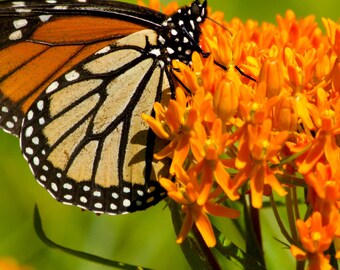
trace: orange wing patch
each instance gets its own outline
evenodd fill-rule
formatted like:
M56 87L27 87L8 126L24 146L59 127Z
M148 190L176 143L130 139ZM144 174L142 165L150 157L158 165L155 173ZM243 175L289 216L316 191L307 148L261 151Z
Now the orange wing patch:
M116 19L104 18L89 16L73 16L71 17L53 17L38 28L33 33L29 38L3 49L0 53L0 104L3 104L3 108L0 108L0 125L13 134L18 135L22 116L25 115L31 105L38 97L52 82L89 56L104 47L112 43L116 40L145 28L130 22L123 21ZM8 113L12 115L17 115L16 126L11 129L5 126L7 118L3 113Z
M99 40L104 40L114 38L122 37L146 28L129 22L114 19L83 16L74 16L72 17L61 17L56 20L52 20L40 27L38 29L32 36L32 40L52 44L69 44L90 43Z
M0 51L0 81L2 81L4 76L13 72L17 68L22 66L29 61L47 49L48 49L48 46L39 44L35 44L36 46L29 47L30 43L26 42L23 42L16 44L6 48Z

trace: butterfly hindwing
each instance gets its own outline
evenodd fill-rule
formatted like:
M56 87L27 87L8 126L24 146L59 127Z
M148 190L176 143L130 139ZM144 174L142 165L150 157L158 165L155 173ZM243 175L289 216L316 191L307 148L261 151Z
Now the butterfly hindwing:
M164 195L156 179L158 171L149 171L161 169L165 164L145 164L146 159L152 160L155 137L141 118L142 113L150 114L154 102L158 100L163 92L168 93L170 86L167 72L154 55L145 53L145 50L155 45L155 31L145 30L136 33L100 50L54 82L46 89L28 111L23 124L21 136L21 144L22 150L37 180L57 199L66 203L75 204L92 211L114 213L131 212L130 208L134 209L145 208L159 201Z

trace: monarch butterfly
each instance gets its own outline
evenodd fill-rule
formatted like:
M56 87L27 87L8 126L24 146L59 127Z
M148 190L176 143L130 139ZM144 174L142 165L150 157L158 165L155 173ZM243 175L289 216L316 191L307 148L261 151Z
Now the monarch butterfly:
M199 45L200 25L206 18L207 3L196 0L190 5L179 9L175 14L168 16L141 6L119 2L100 0L76 0L66 1L46 0L45 2L17 1L0 3L0 125L3 130L19 137L22 152L38 182L58 201L98 213L119 214L145 209L167 196L157 181L157 174L169 168L167 162L154 162L152 153L162 145L141 118L141 113L152 113L153 102L170 97L174 86L170 62L175 59L188 63L194 50L204 54Z

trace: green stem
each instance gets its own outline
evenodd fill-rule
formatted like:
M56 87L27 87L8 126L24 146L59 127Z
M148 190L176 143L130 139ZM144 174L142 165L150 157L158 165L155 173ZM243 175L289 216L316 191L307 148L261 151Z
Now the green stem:
M305 268L305 261L296 261L296 270L304 270Z
M241 200L243 205L244 213L244 220L246 235L246 253L250 256L256 259L259 263L265 267L264 253L262 247L262 237L260 231L260 221L258 213L251 205L250 202L249 207L246 201L245 196L241 196ZM250 199L251 202L251 196Z
M333 242L330 247L326 253L330 255L330 263L334 269L339 269L339 266L338 261L335 257L336 251L335 247L334 242Z
M292 237L295 242L295 244L298 240L298 235L295 223L296 221L296 220L293 209L294 209L294 205L292 197L292 190L290 189L288 189L288 193L285 198L286 198L286 208L289 225Z
M255 208L250 205L250 218L252 221L253 228L260 250L263 251L263 244L261 230L260 226L259 209Z
M221 268L212 252L212 251L206 244L200 233L195 224L194 223L192 230L198 243L199 243L201 249L205 255L206 258L213 270L221 270Z
M274 198L272 193L270 196L270 200L272 207L275 218L282 234L286 239L289 243L293 243L293 239L291 238L284 225L278 212Z
M293 203L294 211L296 219L296 220L299 219L300 219L300 214L298 206L299 203L298 202L297 188L295 187L294 186L292 191L293 199Z

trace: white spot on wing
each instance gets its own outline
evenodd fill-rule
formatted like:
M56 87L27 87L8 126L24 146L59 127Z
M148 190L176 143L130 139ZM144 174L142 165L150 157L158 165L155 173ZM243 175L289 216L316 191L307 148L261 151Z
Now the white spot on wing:
M65 75L65 79L70 82L71 81L73 81L79 78L80 74L76 71L74 70L70 72Z
M171 47L167 47L166 49L169 54L173 54L175 52Z
M160 56L161 54L161 53L160 49L154 48L156 49L152 49L149 53L155 55L156 56Z
M12 4L13 7L18 6L25 6L26 5L24 1L13 1Z
M6 123L6 127L10 129L14 128L14 123L10 121L7 121Z
M32 135L33 131L33 127L32 126L28 126L30 127L27 127L25 131L25 135L26 137L30 137Z
M53 9L60 10L64 10L68 9L68 6L56 6L54 7L53 8Z
M54 91L58 88L59 84L56 80L55 82L54 82L48 86L47 90L46 88L46 93L49 93Z
M31 109L27 114L27 116L26 117L28 121L29 119L29 121L33 119L34 113Z
M39 119L39 124L42 125L45 123L45 119L42 117L40 118Z
M194 20L190 20L190 24L193 30L195 30L195 25L193 21Z
M27 25L28 23L29 22L25 19L21 19L13 21L13 24L16 29L22 28L23 27Z
M51 185L51 189L56 192L58 191L58 185L57 187L56 183L52 182Z
M21 30L18 30L13 32L9 35L9 39L13 41L18 40L22 38L22 34Z
M63 186L64 189L71 190L72 189L72 185L68 183L65 183Z
M95 203L94 206L95 208L100 209L104 206L100 203Z
M127 199L124 199L123 202L123 206L125 207L129 207L131 205L131 201Z
M30 13L32 10L31 9L23 8L16 8L15 11L19 13Z
M158 38L158 40L161 44L165 44L165 39L160 35Z
M38 101L37 106L38 110L42 111L44 107L44 103L43 100L39 100L41 101Z
M36 145L39 145L39 138L38 137L34 137L33 139L32 137L32 143Z
M64 199L69 200L73 199L72 198L72 195L68 194L66 195L64 195Z
M34 157L33 160L33 164L37 166L39 166L40 162L39 158L38 157Z
M175 36L178 34L177 30L173 29L172 28L171 33L174 37Z
M95 53L95 54L99 55L97 54L104 54L108 52L109 50L110 52L110 47L108 46L105 47Z
M28 147L25 148L25 153L29 155L33 155L33 153L34 153L32 148Z
M100 197L101 196L101 192L99 191L94 191L93 194L95 197Z
M42 22L46 22L53 16L51 15L40 15L39 18L41 21Z

